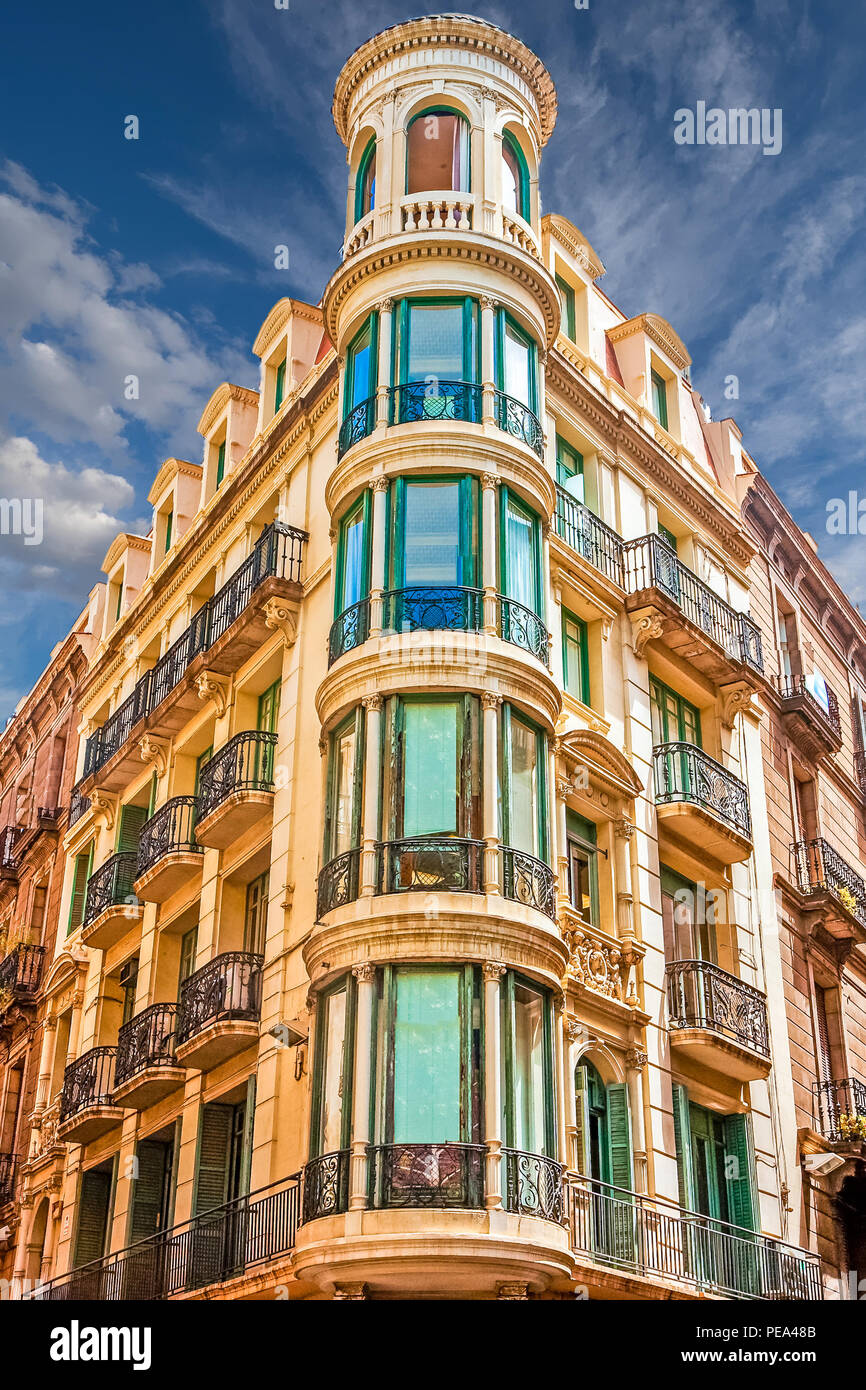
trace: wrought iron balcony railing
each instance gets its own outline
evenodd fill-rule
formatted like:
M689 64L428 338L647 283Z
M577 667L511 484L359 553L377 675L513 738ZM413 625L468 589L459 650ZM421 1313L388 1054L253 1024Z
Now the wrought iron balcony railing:
M140 834L136 876L140 877L167 855L173 853L203 853L203 849L195 840L195 825L198 813L198 798L194 796L179 796L167 801L143 826Z
M36 1301L159 1301L206 1287L286 1255L294 1248L299 1219L300 1175L296 1174L188 1220L106 1257L90 1263L37 1287L28 1297Z
M16 1155L11 1153L0 1153L0 1206L10 1201L14 1194L16 1162Z
M484 1169L486 1146L479 1144L448 1142L444 1143L395 1143L370 1147L370 1205L377 1209L410 1208L455 1208L479 1210L484 1207Z
M144 1070L155 1067L177 1067L175 1055L175 1032L179 1005L175 1003L154 1003L119 1028L115 1068L115 1086L119 1087Z
M391 424L398 424L443 420L476 423L482 419L482 387L476 383L436 379L401 384L389 389Z
M830 1143L857 1142L866 1142L866 1085L858 1078L851 1077L840 1080L813 1083L813 1127Z
M18 942L0 963L0 991L5 990L17 998L31 998L36 994L41 976L44 957L44 947L40 945L31 945Z
M866 798L866 750L856 750L854 756L854 766L856 779L861 793Z
M477 632L483 627L483 589L453 585L455 586L416 586L384 592L382 600L382 627L385 632L404 633L422 630Z
M825 891L832 894L861 926L866 930L866 883L825 838L798 841L791 846L797 881L800 891L805 894Z
M842 736L841 721L837 696L829 686L824 685L827 701L826 707L810 687L804 674L797 675L783 675L778 678L778 686L782 702L798 699L802 699L813 714L828 725L835 737L841 741Z
M275 521L265 528L248 557L216 594L202 605L187 628L152 669L141 677L130 695L98 731L88 739L85 754L84 778L100 769L128 740L134 726L156 709L178 684L195 657L214 645L246 608L260 584L272 576L299 584L306 532Z
M355 848L337 856L322 868L318 876L317 885L317 920L321 920L325 914L358 898L360 883L360 848Z
M549 666L550 652L550 636L546 627L541 618L533 611L515 600L503 595L497 595L499 610L499 631L503 640L510 642L535 656L544 666Z
M133 886L136 875L138 858L137 852L122 852L112 856L88 878L83 923L85 928L91 925L101 913L111 906L126 906L133 910L141 905L135 894Z
M407 891L455 891L479 893L483 891L483 869L484 843L478 840L433 836L419 836L379 844L378 891L384 893Z
M0 834L0 869L13 870L16 865L15 848L23 833L23 827L12 825L4 827Z
M503 1203L506 1210L515 1214L535 1216L560 1223L564 1220L564 1166L547 1157L510 1148L502 1148L503 1176Z
M68 825L70 827L76 823L90 808L90 800L82 795L80 788L76 786L71 793Z
M699 960L682 960L666 965L668 1002L668 1022L671 1029L707 1029L725 1038L741 1044L767 1057L770 1053L766 997L760 990L730 974L714 964Z
M749 1299L812 1301L824 1297L819 1256L782 1241L695 1213L664 1199L638 1194L584 1177L571 1177L568 1184L572 1246L576 1253L590 1257L594 1263L694 1287L706 1293Z
M274 762L277 739L276 733L257 730L236 733L201 769L199 777L198 820L202 821L236 792L274 792Z
M654 587L677 605L688 620L708 636L732 658L763 673L762 641L760 631L748 614L735 610L679 560L675 553L660 535L652 534L623 544L623 556L627 592L634 594Z
M683 742L672 742L656 746L653 751L656 804L691 803L711 812L746 839L751 839L751 821L748 794L745 784L696 745Z
M532 855L506 846L501 846L502 876L501 884L503 895L512 900L537 909L552 919L556 918L555 874L549 866Z
M213 1024L230 1021L257 1021L260 1015L261 1003L263 955L249 952L229 952L217 956L182 982L176 1025L176 1046L181 1047Z
M562 486L556 485L557 501L555 517L555 529L557 534L574 550L620 588L625 589L625 576L622 538L584 505L571 496Z
M94 1107L111 1106L114 1083L114 1071L116 1048L112 1046L101 1046L90 1050L66 1067L61 1097L59 1118L61 1124L83 1111Z
M544 433L540 422L534 413L527 405L497 389L494 394L494 405L496 422L500 429L525 443L541 459L544 455Z
M341 1150L322 1155L310 1160L303 1168L302 1223L346 1212L348 1205L350 1162L350 1150Z
M338 460L355 444L372 433L376 423L377 400L376 396L371 396L354 407L345 417L340 428L338 438Z
M328 663L329 667L344 654L363 644L369 638L370 624L370 598L365 598L352 605L336 618L330 627L328 647Z

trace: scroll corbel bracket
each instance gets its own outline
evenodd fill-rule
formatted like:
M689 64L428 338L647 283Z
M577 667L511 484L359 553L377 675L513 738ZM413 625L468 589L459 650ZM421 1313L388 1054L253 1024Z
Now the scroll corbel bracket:
M215 705L217 717L222 717L225 713L228 702L229 682L227 678L208 671L203 671L195 679L195 688L199 698L203 701L211 700Z
M158 776L163 777L168 765L168 743L146 734L139 741L138 746L142 762L153 766Z
M298 608L289 605L275 597L271 597L264 604L262 609L266 627L272 630L281 632L287 646L292 646L297 638L298 624Z

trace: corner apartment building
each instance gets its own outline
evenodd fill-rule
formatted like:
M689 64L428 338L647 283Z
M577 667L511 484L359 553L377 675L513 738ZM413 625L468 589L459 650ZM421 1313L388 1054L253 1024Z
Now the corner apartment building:
M685 1297L816 1298L822 1289L818 1254L799 1243L800 1168L790 1143L795 1117L758 705L769 675L749 592L757 545L740 518L741 476L749 471L731 422L709 423L688 380L689 354L672 327L652 311L627 319L597 285L605 266L575 226L539 207L539 162L556 120L556 96L546 68L520 41L482 20L452 15L418 19L376 35L346 62L332 107L349 163L344 254L317 306L281 299L256 337L260 390L220 385L200 418L202 462L168 459L153 482L151 533L118 536L104 562L101 633L79 696L86 730L76 789L82 811L65 835L64 935L51 965L35 1125L56 1124L64 1177L38 1259L34 1231L23 1222L16 1269L31 1277L52 1256L44 1298Z

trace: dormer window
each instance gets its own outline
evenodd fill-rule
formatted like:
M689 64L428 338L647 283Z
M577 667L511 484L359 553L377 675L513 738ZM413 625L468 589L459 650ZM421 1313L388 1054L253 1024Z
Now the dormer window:
M652 411L659 424L666 430L668 429L667 384L665 380L657 371L651 370L651 393Z
M510 133L504 132L502 140L502 204L505 211L515 213L526 221L530 221L529 177L525 157L516 139Z
M470 167L469 124L462 115L447 109L437 108L420 113L410 123L407 133L407 194L435 191L469 191Z
M355 222L359 221L368 213L372 211L375 203L376 168L376 140L371 140L364 151L359 166L356 182L355 205Z

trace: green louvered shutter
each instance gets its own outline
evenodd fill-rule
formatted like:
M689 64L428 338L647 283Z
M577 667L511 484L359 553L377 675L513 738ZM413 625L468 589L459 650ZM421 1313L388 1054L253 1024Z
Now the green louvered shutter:
M578 1172L587 1177L591 1176L589 1169L590 1163L588 1151L589 1117L589 1104L588 1079L585 1067L578 1065L575 1072L576 1114L575 1161Z
M85 1171L81 1178L75 1251L74 1266L78 1267L100 1258L104 1255L111 1197L112 1173L101 1169Z
M68 934L81 925L85 909L87 884L91 872L93 856L93 843L88 850L77 855L74 862L73 881L68 928Z
M672 1087L673 1095L673 1112L680 1204L689 1210L694 1210L694 1190L691 1148L689 1104L687 1087L674 1083Z
M752 1129L749 1116L740 1114L725 1117L725 1151L728 1202L731 1222L752 1232L758 1229L758 1202L755 1179L755 1159Z
M633 1164L631 1130L628 1089L626 1083L609 1084L606 1089L611 1182L613 1186L633 1191Z
M129 1245L154 1235L164 1227L163 1200L164 1196L167 1160L167 1145L161 1142L144 1140L139 1143L136 1150L137 1175L132 1185L132 1198L128 1238Z
M208 1103L202 1108L200 1120L198 1157L193 1208L193 1214L197 1215L224 1204L227 1198L232 1119L234 1106Z
M116 848L116 853L137 853L141 829L148 817L148 807L122 806Z

